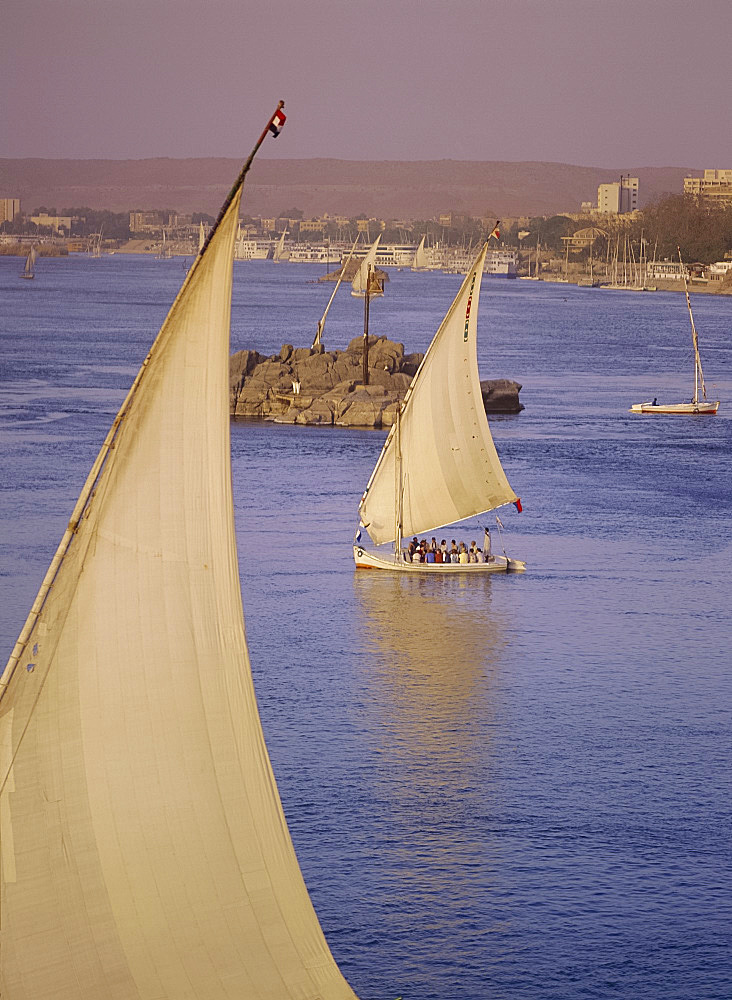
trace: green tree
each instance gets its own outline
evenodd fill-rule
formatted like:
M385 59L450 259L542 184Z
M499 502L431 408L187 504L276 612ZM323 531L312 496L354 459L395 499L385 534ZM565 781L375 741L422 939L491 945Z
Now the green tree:
M643 210L641 217L634 221L632 229L634 238L639 238L641 230L651 245L656 247L656 257L661 258L677 259L679 247L684 261L708 264L723 258L725 253L732 248L732 206L721 206L711 205L690 195L672 195L660 199Z

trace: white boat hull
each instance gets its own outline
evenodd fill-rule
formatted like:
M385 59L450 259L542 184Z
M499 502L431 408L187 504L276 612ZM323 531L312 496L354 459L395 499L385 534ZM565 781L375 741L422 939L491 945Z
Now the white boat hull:
M695 403L665 404L642 403L638 404L633 404L629 412L642 413L679 414L716 414L721 401L704 401Z
M358 545L354 545L353 550L356 569L384 570L403 573L448 575L456 573L469 573L521 572L527 567L525 562L501 556L493 556L489 562L481 563L414 563L396 558L393 554L388 557L379 556Z

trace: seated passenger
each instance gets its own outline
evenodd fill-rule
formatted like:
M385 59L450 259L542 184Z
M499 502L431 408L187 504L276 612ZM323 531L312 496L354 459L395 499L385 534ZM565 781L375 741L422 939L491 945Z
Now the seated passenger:
M481 549L477 548L475 553L476 557L476 563L485 563L485 558L483 553Z
M459 554L459 561L461 564L465 564L469 563L469 554L465 546L463 544Z
M429 548L426 553L426 563L435 563L436 559L436 555L434 551Z
M441 564L443 563L443 552L439 546L434 553L434 562Z

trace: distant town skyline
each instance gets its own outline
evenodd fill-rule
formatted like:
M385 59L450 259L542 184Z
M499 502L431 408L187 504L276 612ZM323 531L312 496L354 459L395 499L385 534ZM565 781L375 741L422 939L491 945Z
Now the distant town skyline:
M728 166L732 161L732 132L729 128L728 41L732 33L731 0L661 0L449 0L372 0L366 8L336 0L273 0L264 6L251 0L118 0L5 0L0 38L2 135L0 157L136 158L234 156L245 154L280 97L286 101L287 124L281 137L266 145L266 157L413 160L533 161L591 166Z

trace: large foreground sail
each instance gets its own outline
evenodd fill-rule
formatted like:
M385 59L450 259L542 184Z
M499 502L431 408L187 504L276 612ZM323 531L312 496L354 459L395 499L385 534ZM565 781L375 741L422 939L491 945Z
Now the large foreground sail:
M243 624L234 530L229 446L228 363L233 249L241 187L192 268L110 433L56 561L0 683L0 994L4 1000L349 1000L355 996L337 968L313 910L291 843L258 717Z
M396 540L399 523L403 537L417 535L518 500L508 482L494 446L483 403L477 363L477 316L481 278L487 245L478 256L432 342L404 400L400 421L392 427L359 507L360 518L376 545Z

